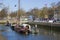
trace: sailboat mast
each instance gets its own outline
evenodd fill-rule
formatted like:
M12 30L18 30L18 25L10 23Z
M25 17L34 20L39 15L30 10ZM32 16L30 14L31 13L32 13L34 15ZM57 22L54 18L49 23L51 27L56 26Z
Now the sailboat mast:
M20 0L18 0L18 7L17 18L17 22L19 25L19 20L20 20L19 16L20 12Z

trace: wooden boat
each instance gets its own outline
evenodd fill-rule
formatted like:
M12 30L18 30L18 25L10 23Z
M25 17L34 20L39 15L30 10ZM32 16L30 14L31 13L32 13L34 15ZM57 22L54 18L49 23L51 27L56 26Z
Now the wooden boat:
M31 26L27 24L18 25L17 23L17 25L10 27L17 32L24 34L29 34L31 31Z
M21 28L19 32L22 33L26 33L27 34L31 32L29 29L29 26L25 26L27 27Z

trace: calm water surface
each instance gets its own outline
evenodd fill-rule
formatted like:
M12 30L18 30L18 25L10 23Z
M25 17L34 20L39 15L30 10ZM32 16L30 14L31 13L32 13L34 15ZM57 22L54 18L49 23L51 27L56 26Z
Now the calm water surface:
M0 25L0 30L2 34L6 39L7 37L7 40L60 40L60 33L49 30L47 30L43 28L39 28L39 33L38 34L34 34L24 35L18 33L12 30L10 29L12 28L2 25Z

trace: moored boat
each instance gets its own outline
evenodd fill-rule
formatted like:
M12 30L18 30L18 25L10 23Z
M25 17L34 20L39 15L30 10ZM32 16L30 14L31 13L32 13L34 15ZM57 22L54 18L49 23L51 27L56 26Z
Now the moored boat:
M24 34L29 34L31 31L31 26L27 24L23 24L21 25L15 24L17 25L10 27L17 32Z
M5 25L6 26L11 26L11 22L10 24L8 20Z

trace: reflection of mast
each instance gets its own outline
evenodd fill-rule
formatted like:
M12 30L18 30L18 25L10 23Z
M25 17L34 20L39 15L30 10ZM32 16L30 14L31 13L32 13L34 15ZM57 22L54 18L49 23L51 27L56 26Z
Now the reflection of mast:
M19 18L20 8L20 0L18 0L18 7L17 18L17 25L19 23L19 19L21 18Z

